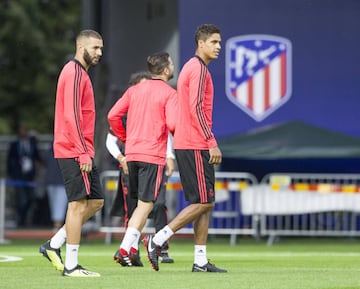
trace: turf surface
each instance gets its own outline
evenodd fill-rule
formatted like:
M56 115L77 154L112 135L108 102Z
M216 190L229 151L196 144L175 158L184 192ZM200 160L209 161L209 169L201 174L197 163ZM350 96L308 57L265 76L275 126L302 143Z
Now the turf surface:
M310 238L300 239L283 238L271 246L266 246L266 240L256 241L248 237L240 237L236 246L230 246L228 239L214 238L209 239L207 254L211 261L220 267L228 269L229 273L192 273L191 269L193 261L193 244L191 240L174 239L171 243L170 255L175 259L175 264L160 264L160 271L154 272L146 258L144 249L141 245L141 256L145 267L121 267L111 259L120 241L116 240L110 245L106 245L101 241L84 240L80 249L79 261L81 265L91 270L101 273L101 278L70 278L64 277L52 267L50 263L38 253L38 247L44 240L13 241L9 244L0 245L0 289L7 289L23 288L32 289L60 289L64 288L75 289L84 288L88 289L117 288L144 289L160 288L173 289L231 288L242 289L335 289L340 288L345 289L360 288L360 244L358 239L314 239ZM18 261L8 260L9 256L22 258Z

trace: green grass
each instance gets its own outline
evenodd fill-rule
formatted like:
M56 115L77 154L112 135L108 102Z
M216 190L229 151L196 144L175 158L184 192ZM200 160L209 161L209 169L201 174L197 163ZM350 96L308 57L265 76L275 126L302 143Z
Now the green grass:
M197 273L190 273L193 261L193 244L191 240L174 239L171 243L170 255L175 259L175 264L160 264L160 272L153 271L145 256L145 250L141 246L141 254L145 267L121 267L111 259L120 241L116 240L110 245L106 245L101 241L84 240L80 248L79 261L82 265L101 274L100 278L65 278L51 266L49 262L38 253L38 248L43 240L19 241L12 241L11 244L0 245L0 260L5 256L15 256L24 258L20 261L8 262L0 262L0 288L5 289L25 288L30 289L73 289L85 288L90 289L114 288L147 289L155 288L178 289L213 289L233 288L240 289L314 289L360 288L360 248L358 239L297 239L285 238L271 246L266 246L266 240L256 241L250 238L243 237L238 239L237 246L230 246L228 239L210 238L208 245L208 257L220 267L226 268L229 272L225 274Z

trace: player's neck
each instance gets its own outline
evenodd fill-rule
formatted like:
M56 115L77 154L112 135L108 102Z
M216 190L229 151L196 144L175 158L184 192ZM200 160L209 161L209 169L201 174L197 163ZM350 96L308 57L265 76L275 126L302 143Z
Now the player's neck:
M167 76L165 75L152 75L152 79L157 80L162 80L166 82L168 81Z
M194 54L199 58L207 65L211 62L212 59L208 57L204 54L202 54L202 53L198 51Z
M85 60L81 57L79 57L76 55L75 55L74 59L78 61L83 67L87 72L89 68L89 66Z

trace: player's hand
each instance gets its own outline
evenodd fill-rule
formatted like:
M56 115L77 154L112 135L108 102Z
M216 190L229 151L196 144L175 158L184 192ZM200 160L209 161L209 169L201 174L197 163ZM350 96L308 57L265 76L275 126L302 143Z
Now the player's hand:
M84 155L80 155L78 159L79 165L82 172L88 173L92 171L92 160L90 156L85 154Z
M124 174L128 175L129 173L127 162L125 157L123 157L120 161L121 166L123 170Z
M220 164L222 161L222 155L221 151L217 145L216 147L212 148L209 149L210 156L209 163L210 164Z
M171 176L173 174L175 167L175 162L173 158L167 158L166 161L166 170L165 172L166 176Z
M80 164L80 170L87 173L91 172L92 168L92 163L88 164L90 163L85 163L87 164Z

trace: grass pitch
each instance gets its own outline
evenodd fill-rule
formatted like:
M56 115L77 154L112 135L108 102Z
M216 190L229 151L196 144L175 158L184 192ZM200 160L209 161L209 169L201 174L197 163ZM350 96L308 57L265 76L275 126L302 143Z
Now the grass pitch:
M114 262L112 258L121 240L114 240L111 245L105 245L103 241L83 240L80 250L79 259L80 264L89 269L101 273L101 278L72 278L62 277L38 251L38 246L46 240L13 241L9 244L0 245L0 289L7 289L23 288L32 289L77 289L81 288L92 289L118 288L141 289L163 288L170 289L221 289L225 288L248 289L349 289L360 288L360 244L358 239L295 239L285 238L271 246L266 246L266 240L256 241L247 237L239 237L236 246L230 246L228 239L210 238L207 251L208 256L217 266L228 269L229 273L192 273L193 253L193 240L175 239L171 241L170 255L175 259L175 264L160 264L160 271L155 272L148 263L143 246L140 247L142 260L145 266L132 268L122 267ZM17 256L20 260L11 260Z

